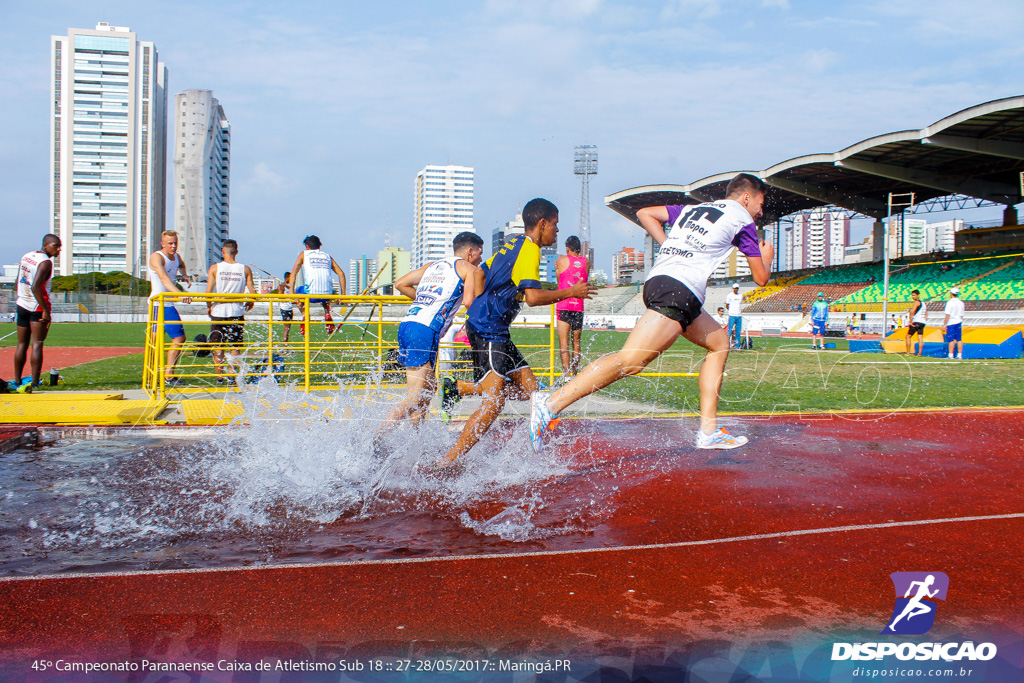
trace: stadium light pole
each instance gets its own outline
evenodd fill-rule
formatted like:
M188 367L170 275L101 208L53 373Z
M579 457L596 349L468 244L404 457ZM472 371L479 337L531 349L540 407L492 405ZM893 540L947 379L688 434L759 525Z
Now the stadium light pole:
M882 340L887 336L889 292L890 248L893 212L893 207L899 207L901 226L903 225L903 216L906 209L913 206L915 201L915 193L906 193L900 194L888 193L888 223L883 245L884 259L883 311L882 322Z
M581 205L579 227L579 236L582 243L581 255L588 259L593 267L590 249L590 222L589 199L589 176L598 174L598 151L596 145L579 145L574 148L574 175L581 176Z

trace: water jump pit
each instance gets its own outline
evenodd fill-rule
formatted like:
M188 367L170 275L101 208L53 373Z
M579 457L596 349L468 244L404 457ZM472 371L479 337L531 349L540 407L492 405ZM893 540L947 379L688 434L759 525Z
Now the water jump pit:
M1021 681L1023 601L1018 587L1024 526L1024 410L834 415L819 420L788 416L734 418L731 427L752 438L746 449L702 452L691 445L695 419L564 419L542 455L531 453L522 419L502 420L469 456L463 474L446 481L421 472L453 443L456 430L437 421L388 431L386 453L373 457L371 444L380 413L370 404L349 406L327 420L319 410L219 428L16 428L0 446L0 570L0 677L4 680L384 680L856 680L859 668L939 670L933 680ZM950 584L926 636L880 635L894 611L894 572L943 572ZM911 661L835 659L837 643L966 643L994 645L989 659Z

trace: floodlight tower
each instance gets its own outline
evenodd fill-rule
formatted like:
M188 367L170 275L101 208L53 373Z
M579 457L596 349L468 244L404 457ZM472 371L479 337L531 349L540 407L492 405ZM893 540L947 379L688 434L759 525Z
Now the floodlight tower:
M574 174L581 177L581 202L579 226L579 236L582 243L582 255L592 261L589 242L590 224L589 199L589 177L598 173L598 151L596 145L581 145L575 147L574 164Z

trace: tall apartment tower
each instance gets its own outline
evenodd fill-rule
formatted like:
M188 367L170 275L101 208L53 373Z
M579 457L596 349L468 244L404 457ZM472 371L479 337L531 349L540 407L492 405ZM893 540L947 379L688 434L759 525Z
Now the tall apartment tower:
M165 225L166 97L167 71L152 42L140 41L129 28L99 23L94 30L70 29L67 36L51 36L51 165L53 181L51 189L51 232L60 235L64 246L57 266L60 274L121 271L144 277L149 252L159 248L159 236Z
M793 269L815 268L843 264L845 259L845 248L850 242L850 220L844 212L824 209L814 209L813 211L797 214L793 218L793 226L790 240L786 243L790 253L787 261Z
M415 185L415 219L412 249L413 270L430 262L452 255L452 240L459 233L465 231L476 232L473 227L474 172L472 167L449 165L444 166L428 165L417 174Z
M174 172L173 199L175 207L174 226L179 235L179 252L190 274L204 274L212 264L220 261L222 244L229 236L230 125L221 106L211 91L192 89L175 95L175 125L172 139Z

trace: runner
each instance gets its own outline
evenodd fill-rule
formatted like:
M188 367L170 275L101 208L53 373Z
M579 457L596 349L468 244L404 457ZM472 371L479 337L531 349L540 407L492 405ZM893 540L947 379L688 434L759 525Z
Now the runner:
M335 260L328 254L320 249L322 243L316 235L309 235L304 240L305 250L299 254L292 269L289 287L293 294L328 295L333 294L331 271L337 274L339 282L339 294L345 295L345 274ZM335 327L332 323L330 300L326 299L310 299L310 303L320 303L324 311L327 334L334 334ZM297 287L292 286L301 267L304 284ZM300 311L304 311L304 303L299 302ZM300 331L305 334L304 326L300 326Z
M680 335L707 351L698 379L700 398L701 427L696 436L696 447L707 449L732 449L747 443L747 437L734 437L718 426L717 411L720 389L729 349L729 336L710 315L702 310L707 280L735 246L746 256L754 281L761 287L768 283L774 250L770 244L758 239L754 220L761 214L766 188L761 178L743 173L730 180L724 200L689 206L661 206L642 208L636 213L640 224L662 248L645 282L644 302L648 309L636 324L622 350L591 363L578 376L553 393L537 392L531 398L530 438L535 451L541 450L543 431L549 428L555 416L574 402L622 378L636 374L673 345ZM664 223L672 226L667 236Z
M914 346L913 338L916 334L918 338L916 355L920 356L923 354L924 340L923 333L925 329L927 321L927 305L920 300L920 293L917 288L912 291L912 302L908 312L908 316L910 323L906 338L906 354L910 355L914 355Z
M436 366L440 339L448 330L461 305L468 307L473 303L484 241L473 232L462 232L455 237L452 244L455 255L429 264L403 276L395 284L396 290L415 300L398 328L399 362L406 368L407 382L407 394L385 419L382 430L400 420L410 417L416 424L425 417L429 402L436 390Z
M20 261L17 284L16 317L17 342L14 357L14 381L10 385L11 389L23 393L30 392L32 387L39 387L43 358L43 348L51 322L51 306L50 295L53 270L53 259L60 254L62 243L56 234L46 234L42 240L41 249L25 254ZM30 365L31 378L22 378L30 343L32 348Z
M557 327L560 349L560 356L565 379L571 378L579 373L581 338L584 315L584 301L580 298L569 298L556 303L556 309L558 318ZM572 235L565 242L567 253L556 260L555 268L559 289L566 289L579 282L589 280L589 263L587 258L581 255L582 246L579 237Z
M457 459L469 451L489 429L500 413L506 399L517 393L524 397L538 389L537 382L528 364L511 339L510 326L518 314L523 301L530 306L550 305L571 297L589 299L597 290L584 280L567 289L544 290L540 281L540 248L555 244L557 239L558 208L548 200L537 198L527 203L522 213L526 234L513 234L488 261L477 277L477 284L484 284L468 312L467 332L473 350L475 369L483 402L470 418L455 444L438 465L438 470L452 467Z
M175 281L180 274L188 278L186 266L177 254L178 242L177 232L170 230L161 232L161 249L152 253L149 260L149 280L151 285L150 302L159 294L166 292L185 292ZM171 337L165 370L165 383L172 385L180 384L181 380L173 375L174 367L180 354L181 347L185 340L185 332L180 315L173 304L167 303L163 306L164 328L160 333L165 332ZM153 319L158 320L157 306L153 304ZM184 298L181 303L190 303L190 299Z
M242 343L244 335L244 312L253 309L254 301L243 302L231 299L220 304L208 299L207 306L208 314L213 322L209 339L211 344L224 344L231 347L230 353L233 359L239 356L238 345ZM224 241L222 248L222 262L213 265L209 268L206 292L240 294L247 288L251 294L256 292L250 267L236 262L238 247L236 240L229 239ZM217 383L221 384L226 381L222 376L224 353L223 346L215 346L213 352L214 363Z
M903 611L889 624L888 629L892 632L896 624L905 617L908 621L914 617L932 612L935 608L922 600L926 597L931 598L940 592L938 588L934 591L929 591L929 587L933 585L935 581L934 575L929 574L924 581L917 581L911 582L905 595L904 598L908 598L916 585L918 588L914 596L907 602Z
M293 320L294 314L294 303L290 300L281 300L279 306L280 315L284 325L283 343L288 343L290 332L292 325L289 323ZM291 283L291 272L285 272L281 284L274 290L279 294L287 294Z

